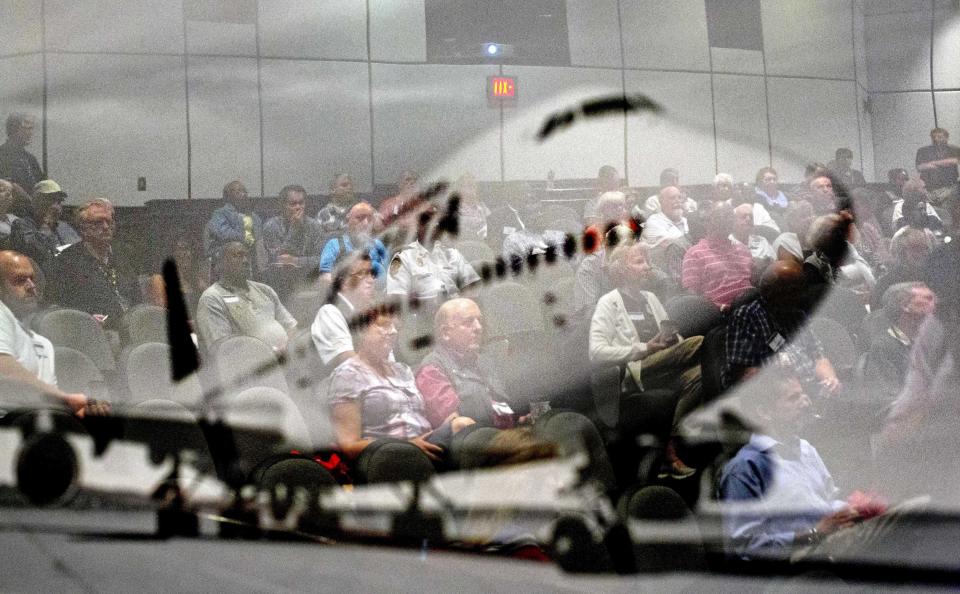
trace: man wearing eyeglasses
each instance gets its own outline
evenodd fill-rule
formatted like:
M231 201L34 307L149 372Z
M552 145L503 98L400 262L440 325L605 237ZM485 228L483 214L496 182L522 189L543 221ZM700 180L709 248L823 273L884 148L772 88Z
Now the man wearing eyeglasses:
M114 208L111 202L104 198L96 198L86 202L78 211L78 219L81 241L63 250L54 260L48 279L51 301L63 307L89 312L108 329L116 329L123 314L130 306L138 301L138 288L135 278L126 275L118 265L112 246L114 231Z
M372 206L364 202L360 202L349 209L346 220L346 232L339 235L327 241L323 248L320 258L320 273L329 279L338 262L347 254L357 250L363 251L368 254L373 273L377 280L382 283L384 276L387 257L387 251L383 243L372 235L373 231L375 212Z

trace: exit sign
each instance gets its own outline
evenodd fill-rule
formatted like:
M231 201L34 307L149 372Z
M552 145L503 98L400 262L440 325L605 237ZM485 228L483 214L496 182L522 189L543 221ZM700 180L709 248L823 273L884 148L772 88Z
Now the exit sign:
M516 101L518 93L517 90L517 78L509 76L489 76L487 79L487 92L488 102L492 105L510 104Z

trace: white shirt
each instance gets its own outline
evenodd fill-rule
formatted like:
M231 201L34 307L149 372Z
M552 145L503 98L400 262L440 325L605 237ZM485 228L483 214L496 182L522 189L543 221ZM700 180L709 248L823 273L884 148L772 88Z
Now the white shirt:
M903 217L903 206L904 200L900 199L893 202L894 206L892 216L891 224L895 226L899 219ZM926 213L928 217L933 217L940 221L942 219L930 203L926 203Z
M335 304L326 304L319 309L311 328L311 334L313 342L324 365L328 365L338 356L346 352L353 351L354 347L347 320ZM351 312L356 310L353 306L343 295L338 293L337 298L347 305Z
M418 241L414 241L403 248L393 256L387 277L387 293L393 295L414 295L422 299L431 299L441 295L452 296L459 294L459 288L479 281L480 277L459 251L454 248L442 246L438 241L430 252Z
M6 354L12 356L17 362L44 382L54 386L58 385L55 373L54 348L51 342L46 338L26 328L14 315L4 303L0 302L0 354Z
M654 194L646 199L644 203L644 210L651 215L655 213L661 213L661 207L658 194ZM688 213L697 211L699 206L695 200L688 196L686 196L683 205L684 211Z
M678 239L684 237L689 231L686 217L682 217L680 222L676 223L667 217L664 213L659 212L650 216L644 224L641 236L644 242L651 246L655 246L666 240Z
M769 242L765 237L757 235L749 235L746 246L750 251L753 258L758 259L776 259L776 255L772 247ZM734 243L744 245L731 233L728 238Z

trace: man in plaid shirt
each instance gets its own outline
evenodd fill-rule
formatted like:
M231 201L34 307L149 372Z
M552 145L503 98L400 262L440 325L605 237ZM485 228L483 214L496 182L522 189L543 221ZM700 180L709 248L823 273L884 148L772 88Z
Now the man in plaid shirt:
M807 316L801 307L803 291L803 273L801 264L793 261L776 261L766 270L761 281L760 298L734 309L728 323L725 341L726 358L722 376L724 388L729 387L778 352L792 366L801 382L807 386L817 387L831 394L839 392L840 382L831 363L825 356L820 342L810 330L804 327Z

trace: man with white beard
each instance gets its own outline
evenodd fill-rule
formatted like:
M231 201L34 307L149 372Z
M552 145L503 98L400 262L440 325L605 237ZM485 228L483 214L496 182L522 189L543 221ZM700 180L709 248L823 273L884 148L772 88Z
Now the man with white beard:
M345 255L357 249L363 249L367 251L377 283L382 286L384 280L387 261L387 250L383 243L372 236L375 212L372 206L365 202L360 202L351 207L346 217L346 233L337 236L327 241L321 253L320 260L320 270L321 276L329 279L338 261L342 259Z

